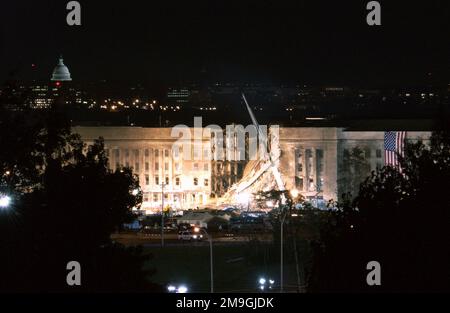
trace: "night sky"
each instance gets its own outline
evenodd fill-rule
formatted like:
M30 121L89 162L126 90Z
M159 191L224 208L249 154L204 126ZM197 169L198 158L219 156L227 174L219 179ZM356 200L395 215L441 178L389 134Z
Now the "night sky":
M153 1L132 0L122 1L80 1L82 8L82 26L69 27L66 23L66 1L48 0L4 0L0 5L0 79L48 79L59 54L63 54L74 80L84 82L103 80L111 81L153 83L161 82L174 83L188 80L231 81L239 82L341 84L353 85L420 84L431 78L441 82L450 82L450 1L380 1L382 8L382 26L367 26L366 21L366 1L238 1L225 0Z

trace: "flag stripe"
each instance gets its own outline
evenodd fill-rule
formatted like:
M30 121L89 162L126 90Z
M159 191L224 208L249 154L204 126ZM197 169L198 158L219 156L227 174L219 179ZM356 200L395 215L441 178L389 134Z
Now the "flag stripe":
M384 139L385 161L385 166L391 166L396 167L400 169L399 156L404 157L404 151L406 136L406 131L389 131L385 132Z

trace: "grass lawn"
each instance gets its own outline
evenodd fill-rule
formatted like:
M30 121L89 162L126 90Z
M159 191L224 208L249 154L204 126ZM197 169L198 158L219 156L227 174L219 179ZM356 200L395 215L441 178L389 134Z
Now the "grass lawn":
M213 247L214 267L214 286L215 292L229 292L233 291L250 292L256 291L258 286L258 280L262 275L267 279L272 278L278 286L280 276L279 249L272 244L255 242L231 245L217 245ZM165 286L171 283L176 285L185 284L191 292L210 292L210 254L209 245L201 246L187 242L184 246L151 247L145 248L146 252L150 253L153 257L146 266L156 270L155 274L150 277L151 281ZM286 261L284 268L285 285L296 285L296 275L294 262Z

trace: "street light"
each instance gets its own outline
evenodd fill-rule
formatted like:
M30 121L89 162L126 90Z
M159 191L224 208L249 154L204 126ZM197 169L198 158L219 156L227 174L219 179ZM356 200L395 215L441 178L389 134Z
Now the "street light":
M168 285L167 287L167 291L170 293L186 293L188 292L188 288L184 285L181 285L177 287L173 285Z
M164 188L166 184L163 182L162 181L161 188L162 188L161 193L161 201L162 199L161 206L161 247L164 247Z
M264 291L266 287L267 280L264 278L260 278L258 282L259 282L259 289L262 291ZM269 284L269 289L272 289L273 285L275 281L271 279L268 280Z
M212 293L214 292L213 267L213 252L212 237L204 228L203 231L208 237L210 246L210 292ZM194 232L198 233L202 230L198 227L194 227Z
M9 207L11 203L11 198L9 196L5 195L1 195L0 198L0 207L1 209L5 209Z
M284 211L283 213L283 208L286 199L283 196L282 200L282 204L283 204L280 208L280 293L283 293L284 273L284 267L283 269L284 263L284 251L283 247L284 241L284 225L288 209L287 211L284 207Z
M175 292L177 289L175 286L171 285L170 284L167 288L168 292Z

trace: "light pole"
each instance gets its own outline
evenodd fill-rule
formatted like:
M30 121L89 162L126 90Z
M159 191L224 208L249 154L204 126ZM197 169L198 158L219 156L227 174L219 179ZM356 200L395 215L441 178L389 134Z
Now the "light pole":
M287 212L284 212L284 215L281 217L280 215L281 220L280 221L281 225L280 230L280 293L283 293L283 283L284 279L283 278L284 276L283 269L284 271L283 266L284 261L283 256L284 253L283 248L284 241L283 237L284 231L284 223L286 216Z
M213 253L212 236L204 229L203 228L203 232L208 236L210 248L210 292L213 293L214 293L214 286L213 267ZM196 227L195 229L194 227L194 232L200 232L200 228Z
M164 190L165 184L164 181L161 185L162 189L162 199L161 216L161 247L164 247Z
M284 253L284 245L283 247L284 241L284 224L288 211L289 210L284 209L284 214L282 210L286 203L286 199L284 195L282 195L282 198L280 210L280 293L283 293L284 275L284 257L283 259ZM294 189L290 193L294 200L299 196L299 194L298 190Z

